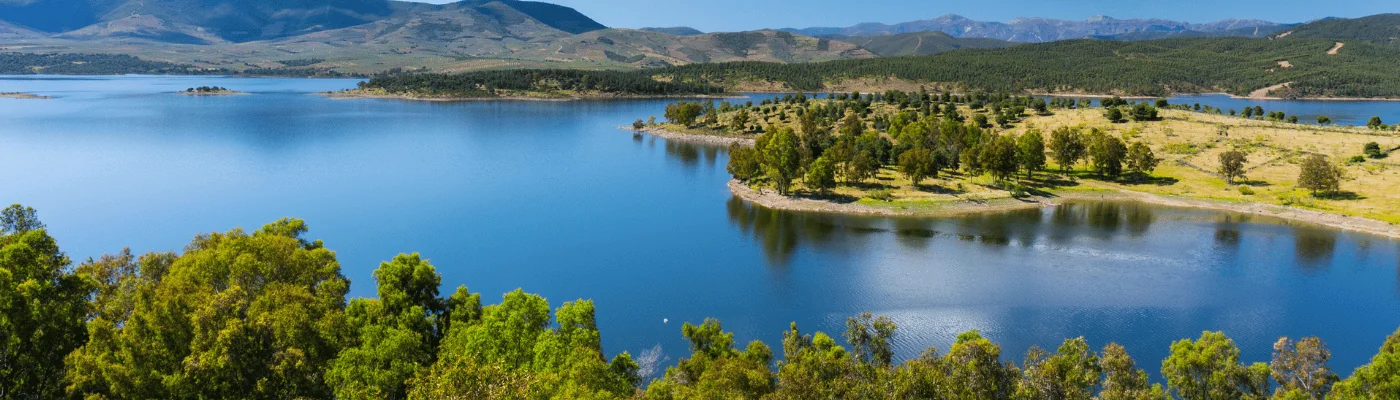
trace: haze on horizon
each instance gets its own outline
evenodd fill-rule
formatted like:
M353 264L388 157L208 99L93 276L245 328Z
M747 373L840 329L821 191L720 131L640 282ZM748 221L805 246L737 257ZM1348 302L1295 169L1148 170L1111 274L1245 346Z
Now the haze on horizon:
M1327 17L1351 18L1400 11L1400 2L1389 0L1335 0L1322 6L1315 2L1292 0L1236 0L1232 1L1192 0L1145 2L1128 2L1104 0L986 0L973 2L940 0L878 0L867 2L854 2L842 0L711 0L702 3L672 0L546 0L548 2L572 7L609 27L628 28L688 26L709 32L750 30L773 28L841 27L870 22L889 24L934 18L946 14L956 14L979 21L1007 21L1020 17L1040 17L1080 21L1100 14L1121 19L1143 19L1156 18L1198 23L1230 19L1256 19L1282 23L1306 22ZM431 3L451 3L459 0L416 0Z

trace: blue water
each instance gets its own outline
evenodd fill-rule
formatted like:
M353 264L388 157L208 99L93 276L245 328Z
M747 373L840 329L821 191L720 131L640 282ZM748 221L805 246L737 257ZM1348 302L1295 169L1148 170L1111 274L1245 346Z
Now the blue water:
M401 252L420 251L439 268L447 291L464 284L493 302L517 287L546 296L553 305L579 298L596 299L606 351L638 353L659 344L673 362L688 354L679 323L719 317L741 342L760 338L776 348L789 322L839 335L845 318L864 310L892 316L900 326L895 339L899 357L909 357L932 345L945 350L959 331L979 329L1005 347L1005 358L1019 362L1030 345L1054 348L1066 337L1085 336L1095 347L1117 340L1153 375L1172 341L1219 329L1236 339L1247 361L1266 361L1277 337L1322 336L1334 353L1333 367L1345 373L1369 360L1386 336L1400 326L1400 245L1395 240L1228 214L1117 203L1082 203L1041 210L952 219L894 219L779 212L744 204L727 193L724 150L635 135L613 128L662 111L665 101L424 103L387 100L332 100L307 93L353 87L354 80L241 79L200 77L0 78L0 92L19 91L56 96L51 100L0 100L0 202L34 205L68 254L78 260L118 251L178 251L197 233L256 227L284 216L302 217L338 256L355 296L374 295L373 268ZM189 97L170 93L201 84L252 92L245 96ZM1351 103L1315 102L1296 107L1334 107Z
M1381 117L1384 123L1393 124L1400 122L1400 101L1376 101L1362 100L1350 101L1328 100L1266 100L1238 98L1223 94L1203 94L1199 95L1181 95L1168 98L1170 104L1179 105L1193 105L1198 103L1204 106L1213 106L1220 109L1223 114L1228 115L1231 109L1242 113L1246 107L1262 107L1267 112L1281 111L1290 116L1297 115L1301 123L1315 124L1319 116L1328 116L1334 125L1347 125L1364 126L1372 116ZM1094 97L1093 104L1098 105L1100 99ZM1080 98L1072 96L1055 96L1059 97Z

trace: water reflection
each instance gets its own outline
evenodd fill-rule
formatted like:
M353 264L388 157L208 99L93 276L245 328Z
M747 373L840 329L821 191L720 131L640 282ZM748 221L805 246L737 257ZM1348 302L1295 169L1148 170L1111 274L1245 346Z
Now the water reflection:
M1328 268L1331 264L1337 243L1337 231L1310 227L1296 227L1293 232L1295 256L1298 261L1298 266L1303 272L1316 273Z

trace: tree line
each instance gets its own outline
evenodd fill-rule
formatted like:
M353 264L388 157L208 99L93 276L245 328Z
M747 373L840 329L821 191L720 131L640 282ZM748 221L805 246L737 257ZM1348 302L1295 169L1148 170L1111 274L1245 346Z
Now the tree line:
M462 97L496 97L503 91L548 92L555 91L598 92L610 94L660 96L710 94L723 93L723 88L704 83L670 82L657 80L636 71L599 71L548 69L544 70L492 70L450 74L420 73L387 74L375 76L361 87L386 90L391 93L415 93L423 95Z
M1389 78L1400 74L1400 66L1391 61L1400 56L1400 48L1361 42L1347 44L1347 54L1326 55L1335 42L1325 39L1177 38L1147 41L1073 40L1021 45L1002 49L962 49L934 55L788 64L753 62L695 64L647 70L651 74L689 82L702 82L739 88L744 82L777 82L794 91L824 91L832 82L860 78L893 78L931 84L952 84L956 90L997 92L1108 93L1164 97L1172 93L1223 91L1238 95L1285 82L1292 82L1283 97L1326 96L1370 97L1400 97L1400 84ZM1289 60L1293 68L1279 67L1278 60Z
M1400 330L1390 336L1372 361L1343 380L1327 366L1331 354L1318 338L1279 339L1269 363L1242 364L1235 343L1219 331L1174 343L1160 370L1167 384L1151 384L1123 347L1112 343L1095 352L1083 338L1069 339L1052 351L1032 347L1020 364L1003 359L1000 347L975 331L962 333L946 353L932 347L916 357L896 364L891 346L898 328L891 319L866 313L848 319L843 344L825 333L802 333L795 324L783 335L781 362L767 344L754 340L741 349L717 319L684 324L680 333L689 341L691 354L648 383L657 360L623 352L608 359L603 351L593 302L579 299L552 308L545 298L518 290L505 294L499 304L483 305L480 295L460 286L449 295L439 294L440 277L434 266L417 254L402 254L376 268L377 298L345 298L349 283L333 253L320 240L306 240L307 225L298 219L282 219L250 233L240 230L199 235L181 253L165 252L136 256L127 251L72 265L31 208L14 205L0 212L0 399L248 398L429 399L448 398L673 398L1112 399L1359 399L1400 397Z

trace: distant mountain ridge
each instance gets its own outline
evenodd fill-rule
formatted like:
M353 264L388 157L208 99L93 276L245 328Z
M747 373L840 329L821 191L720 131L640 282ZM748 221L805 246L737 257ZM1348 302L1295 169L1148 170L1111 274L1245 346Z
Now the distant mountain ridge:
M866 37L930 31L940 31L956 38L987 38L1018 42L1042 42L1149 32L1185 32L1189 31L1209 33L1259 27L1272 27L1280 24L1272 22L1259 20L1232 19L1200 24L1160 19L1117 19L1105 16L1096 16L1083 21L1074 21L1045 18L1017 18L1005 23L978 21L952 14L948 14L932 19L895 24L865 23L847 27L786 28L780 30L811 36L838 35L853 37Z
M437 5L387 0L0 0L0 21L35 31L87 39L102 37L136 37L175 43L245 42L277 39L368 24L402 16L406 13L432 12L447 9L475 9L489 18L498 17L493 11L504 7L558 30L574 34L607 28L571 8L546 3L514 0L469 0L443 5Z

